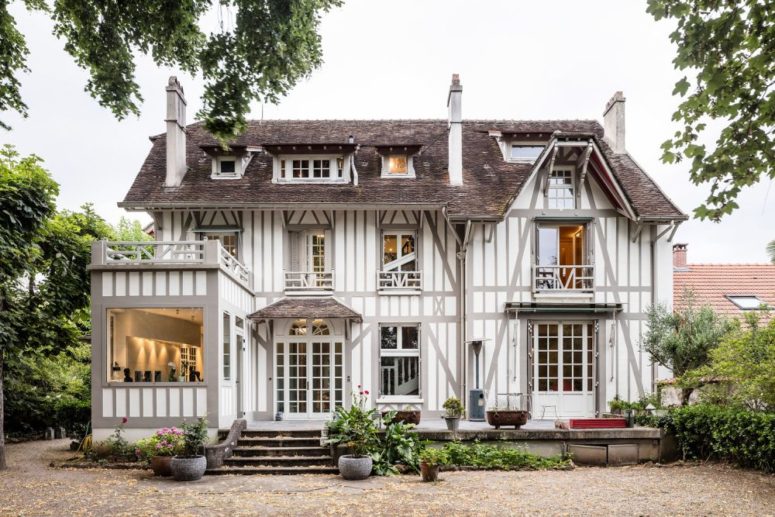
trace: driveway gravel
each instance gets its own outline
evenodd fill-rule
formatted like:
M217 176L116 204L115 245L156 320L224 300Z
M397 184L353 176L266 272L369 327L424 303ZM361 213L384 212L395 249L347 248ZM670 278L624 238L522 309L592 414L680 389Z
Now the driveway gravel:
M72 457L65 440L8 445L9 469L0 473L0 516L75 515L285 515L499 515L526 514L573 515L775 515L775 476L714 464L694 464L663 466L646 465L615 468L579 468L569 471L520 472L445 472L437 484L421 483L419 476L373 477L363 482L347 482L336 476L217 476L190 483L181 483L152 477L150 471L50 468L49 463Z

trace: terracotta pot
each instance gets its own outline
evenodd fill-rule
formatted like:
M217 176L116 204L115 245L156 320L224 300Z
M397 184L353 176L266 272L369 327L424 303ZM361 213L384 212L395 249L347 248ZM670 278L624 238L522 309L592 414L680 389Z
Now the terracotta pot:
M173 475L171 468L171 464L172 456L153 456L150 460L150 464L151 468L156 476L163 476L167 477Z
M421 410L401 410L396 412L394 419L395 422L402 422L408 424L412 424L419 425L421 417ZM384 419L388 412L383 412L382 415Z
M490 410L486 412L486 418L488 423L498 429L502 426L509 426L513 425L515 429L519 429L523 425L527 423L528 419L528 412L519 410Z
M440 465L430 465L424 462L421 462L420 467L422 480L425 482L434 482L438 480L439 471Z

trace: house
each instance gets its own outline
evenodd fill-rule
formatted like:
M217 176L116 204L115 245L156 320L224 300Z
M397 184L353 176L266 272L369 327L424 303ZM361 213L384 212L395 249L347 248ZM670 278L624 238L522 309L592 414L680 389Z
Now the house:
M249 122L246 132L224 147L198 123L187 125L184 91L174 76L167 86L167 132L151 138L152 147L121 207L153 217L156 241L149 243L94 243L92 266L93 370L93 424L96 438L104 437L126 415L130 435L206 414L212 429L228 426L237 416L253 420L326 418L360 389L370 390L370 402L380 408L417 407L429 417L441 414L443 401L453 395L467 401L470 389L483 388L481 404L494 405L517 393L535 416L597 416L614 396L632 400L652 390L658 372L638 346L648 304L672 301L671 237L686 217L625 150L625 97L618 91L605 107L603 126L595 120L464 120L461 112L462 84L454 74L447 98L447 120L266 120Z
M687 263L688 245L684 243L673 244L673 293L676 309L680 308L688 301L685 293L689 291L692 303L698 306L707 306L712 308L716 313L728 318L736 318L744 322L746 314L758 313L763 324L772 318L771 309L775 308L775 264L703 264ZM761 311L762 308L771 310Z

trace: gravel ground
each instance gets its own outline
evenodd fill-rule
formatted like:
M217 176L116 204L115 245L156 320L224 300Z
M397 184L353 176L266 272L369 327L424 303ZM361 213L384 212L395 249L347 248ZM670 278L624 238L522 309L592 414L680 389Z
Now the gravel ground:
M191 483L181 483L152 477L149 471L124 471L97 469L49 469L49 463L73 457L62 440L8 445L10 469L0 473L0 515L251 515L262 514L285 515L501 515L505 514L602 515L775 515L775 476L718 465L643 466L615 468L579 468L569 471L523 472L442 472L440 483L421 483L418 476L372 478L363 482L347 482L336 476L218 476Z

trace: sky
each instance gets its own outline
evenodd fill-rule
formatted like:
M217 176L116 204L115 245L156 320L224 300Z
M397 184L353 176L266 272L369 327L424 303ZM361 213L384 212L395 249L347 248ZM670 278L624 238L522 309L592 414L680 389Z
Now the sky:
M463 118L532 119L601 119L605 102L619 89L626 97L626 149L685 213L690 213L707 196L708 188L690 183L687 164L667 165L660 162L660 145L675 130L670 121L678 100L670 94L679 75L672 66L675 49L669 40L671 22L656 22L645 11L645 0L546 1L380 0L346 0L343 6L323 15L321 26L324 63L277 105L254 105L251 118L273 119L445 118L450 74L459 72L463 86ZM89 201L105 219L114 222L127 213L115 206L125 195L150 148L148 136L164 132L165 86L170 75L177 75L185 88L190 123L201 106L202 81L174 69L157 67L150 59L138 55L136 77L144 98L140 116L118 121L84 91L87 76L62 49L64 43L51 35L52 22L40 14L28 14L17 1L11 8L30 48L29 73L22 76L22 95L29 108L29 118L3 114L13 131L0 133L0 143L13 143L22 154L38 154L61 187L58 206L72 210ZM680 226L673 242L688 242L689 262L737 263L766 261L765 244L775 238L775 189L768 179L743 192L738 201L741 208L718 224L692 219ZM151 220L143 214L128 214L145 222Z

